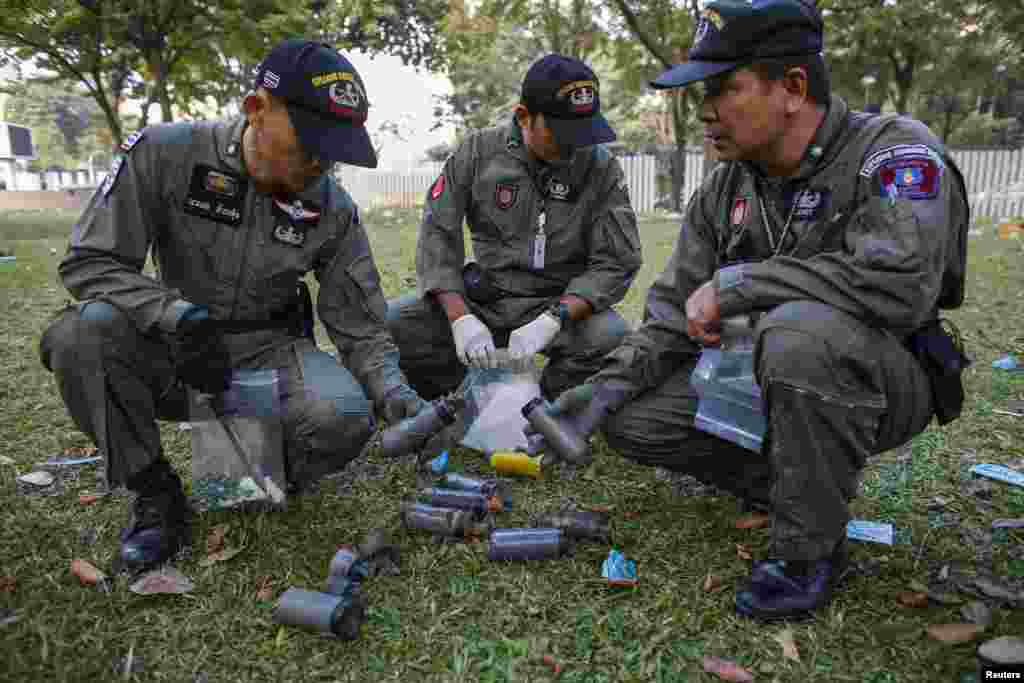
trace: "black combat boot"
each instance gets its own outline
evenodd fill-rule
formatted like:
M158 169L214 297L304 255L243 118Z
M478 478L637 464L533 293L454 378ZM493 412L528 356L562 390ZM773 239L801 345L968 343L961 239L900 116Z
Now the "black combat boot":
M128 527L121 532L121 544L115 564L116 571L125 571L135 574L146 571L170 560L189 541L190 521L190 510L179 478L166 461L159 461L129 481L129 487L137 493Z
M814 561L799 561L771 559L754 563L749 581L737 592L735 604L738 613L761 621L798 620L811 617L815 611L829 605L835 589L847 572L848 560L845 538L838 543L831 556Z

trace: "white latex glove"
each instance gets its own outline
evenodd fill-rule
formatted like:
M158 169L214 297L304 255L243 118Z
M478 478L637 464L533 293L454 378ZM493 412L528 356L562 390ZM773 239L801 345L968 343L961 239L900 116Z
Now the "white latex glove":
M548 312L544 312L532 321L516 329L510 334L508 347L510 356L514 360L520 360L541 351L549 345L561 329L561 322Z
M466 314L454 321L451 325L456 347L456 352L459 359L464 364L471 367L489 368L494 367L495 359L495 346L492 334L485 324L472 314Z

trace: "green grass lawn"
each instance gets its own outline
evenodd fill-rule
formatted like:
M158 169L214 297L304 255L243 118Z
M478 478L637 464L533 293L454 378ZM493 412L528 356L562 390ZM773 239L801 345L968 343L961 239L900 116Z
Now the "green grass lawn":
M609 590L599 573L609 547L582 544L571 557L548 562L496 564L486 561L483 544L438 545L427 536L399 531L395 516L399 501L419 486L412 462L386 462L375 453L278 514L213 513L198 518L193 552L175 565L195 582L195 591L183 596L136 596L117 578L108 593L79 585L68 569L75 557L108 567L126 514L127 498L116 494L84 507L77 495L96 489L97 468L81 468L46 496L24 494L15 477L65 447L90 445L67 417L54 382L38 361L37 338L67 297L55 276L73 214L21 212L0 216L0 249L16 253L16 266L0 272L0 453L15 464L0 464L0 681L572 681L712 681L700 664L704 654L737 661L755 673L758 681L855 681L865 683L957 681L972 668L976 643L941 644L923 633L928 625L960 621L961 604L977 598L951 586L982 571L1020 586L1024 581L1023 531L986 536L995 517L1024 517L1024 490L997 483L979 488L966 473L971 464L990 461L1024 468L1024 419L1003 414L1009 401L1024 399L1024 375L993 370L990 363L1010 351L1024 356L1024 256L1019 243L998 240L991 224L971 240L969 300L949 316L961 328L974 363L966 374L968 400L963 418L944 428L932 427L904 449L879 456L863 473L863 494L854 504L855 517L893 522L897 530L895 546L854 544L853 558L862 569L814 622L791 625L800 661L786 659L776 639L785 626L762 626L733 615L734 582L747 575L749 562L737 558L737 543L763 553L768 532L735 530L737 502L729 496L685 495L686 488L600 448L595 465L585 470L557 469L540 481L518 480L511 485L516 506L496 519L500 526L526 526L532 515L572 504L611 507L615 546L636 562L642 583L634 590ZM321 590L334 549L383 524L394 530L403 552L402 575L368 580L370 613L360 641L345 643L272 623L275 598L290 585ZM418 211L373 211L364 216L389 297L411 286ZM673 222L645 218L641 227L646 264L621 310L637 321L646 289L669 257L678 226ZM199 566L209 528L230 521L228 545L245 545L235 559L208 567ZM979 639L1024 633L1023 612L996 605L993 624ZM181 472L188 473L189 437L172 424L164 426L165 448ZM923 608L902 607L897 595L924 586L949 595ZM472 474L487 472L481 456L461 449L452 461ZM722 587L707 593L702 587L708 573L723 579ZM120 673L130 652L134 663L128 676ZM273 590L270 599L257 596L264 584ZM547 655L560 665L559 675L542 658Z

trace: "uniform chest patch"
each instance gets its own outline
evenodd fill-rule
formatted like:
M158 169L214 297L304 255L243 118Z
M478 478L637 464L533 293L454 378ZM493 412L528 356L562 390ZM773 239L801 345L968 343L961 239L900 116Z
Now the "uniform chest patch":
M275 196L274 202L278 210L293 221L302 223L317 224L320 218L320 208L296 198L290 201Z
M730 216L731 224L734 226L738 226L744 223L747 217L749 210L749 199L742 197L737 197L734 201Z
M794 214L794 220L803 221L809 221L818 219L822 214L824 210L827 206L830 195L830 191L826 189L820 190L813 190L809 189L798 194L795 200L797 205L793 208Z
M306 231L290 223L278 223L274 229L272 235L275 240L286 245L294 247L300 247L304 245L306 238Z
M510 209L515 203L517 199L519 187L514 184L499 183L496 187L495 194L495 203L498 208L504 210Z
M207 165L197 164L193 169L188 192L185 198L183 208L185 213L216 222L237 227L242 222L244 204L247 188L247 180L233 172L214 168Z
M573 189L570 185L552 177L548 182L547 189L547 193L550 198L561 201L569 201L573 196Z

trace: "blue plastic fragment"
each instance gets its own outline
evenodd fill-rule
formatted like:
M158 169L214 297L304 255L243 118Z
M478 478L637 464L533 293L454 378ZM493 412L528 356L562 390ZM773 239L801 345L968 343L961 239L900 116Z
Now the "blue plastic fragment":
M992 368L1018 372L1024 372L1024 367L1021 366L1013 354L1008 354L1003 357L993 362Z
M629 586L636 585L638 581L635 561L626 559L622 553L614 549L609 551L609 555L604 561L602 565L602 577L606 578L611 585Z
M430 469L435 474L442 474L446 472L448 467L449 457L448 451L444 449L441 454L429 462Z
M868 521L855 519L848 522L847 529L847 539L892 545L894 538L894 529L892 524Z

